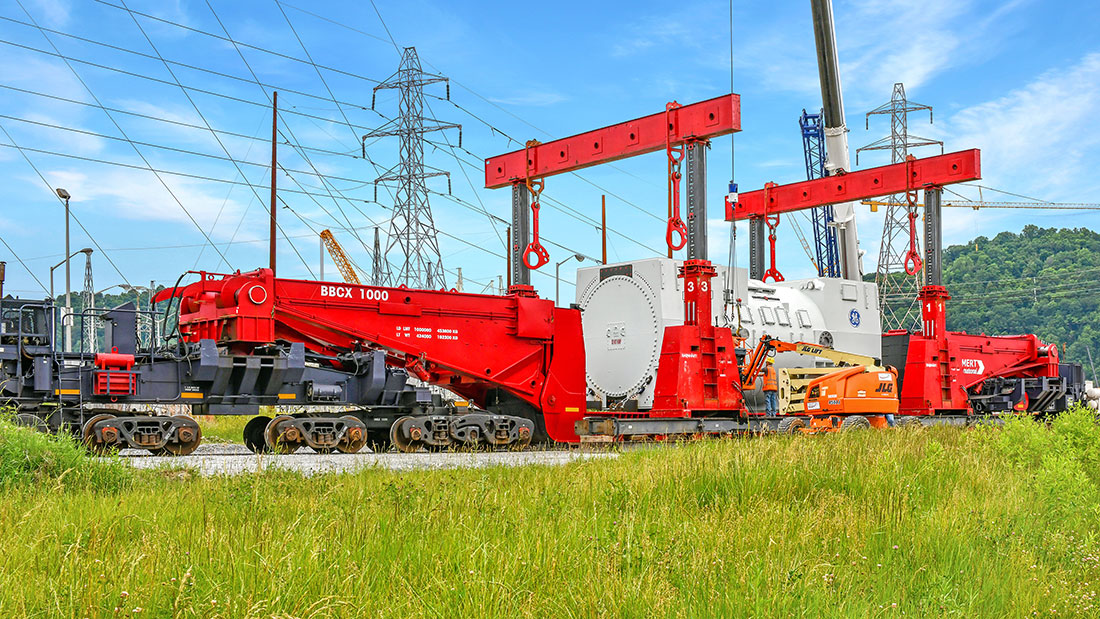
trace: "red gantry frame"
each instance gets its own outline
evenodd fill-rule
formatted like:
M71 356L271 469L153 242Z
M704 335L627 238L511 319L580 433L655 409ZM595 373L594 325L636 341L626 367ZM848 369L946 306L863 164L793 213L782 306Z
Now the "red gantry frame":
M705 140L741 131L740 98L738 94L729 94L704 101L679 107L668 114L664 111L637 119L518 150L485 159L485 187L491 189L505 187L530 178L544 178L626 158L666 149L668 143L681 144L693 140Z
M762 220L769 229L770 258L771 265L764 274L763 280L784 281L776 265L776 231L781 214L817 207L848 202L897 193L912 193L917 190L980 179L980 154L978 148L921 159L911 157L904 162L785 185L767 183L763 189L741 194L735 203L726 198L726 221L735 221L747 219ZM916 275L923 265L916 248L915 206L910 208L910 248L906 258L906 267L908 275Z
M785 185L772 185L763 189L741 194L735 204L726 203L726 221L733 221L770 216L811 208L854 201L929 187L972 181L980 178L980 153L977 148L963 151L925 158L801 182Z

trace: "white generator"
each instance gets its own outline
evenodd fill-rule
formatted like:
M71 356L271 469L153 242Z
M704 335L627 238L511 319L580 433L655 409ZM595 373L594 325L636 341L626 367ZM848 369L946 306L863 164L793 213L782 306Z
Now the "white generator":
M676 275L683 261L665 258L651 258L577 270L577 303L582 311L589 398L605 407L635 401L639 411L652 408L655 379L665 327L684 323L682 280ZM746 347L752 348L763 334L789 341L805 341L878 358L881 354L881 324L875 283L828 278L815 278L768 284L748 278L747 269L736 268L732 283L736 298L740 298L739 312L724 312L723 292L728 268L717 265L718 275L714 278L713 313L718 326L729 326L747 338ZM816 367L821 361L791 353L776 356L777 367Z

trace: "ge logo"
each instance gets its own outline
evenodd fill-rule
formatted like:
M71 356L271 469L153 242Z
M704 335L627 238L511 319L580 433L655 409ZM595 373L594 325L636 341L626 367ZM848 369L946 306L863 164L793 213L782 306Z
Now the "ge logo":
M859 327L861 320L860 313L856 309L852 309L849 314L849 321L853 327Z

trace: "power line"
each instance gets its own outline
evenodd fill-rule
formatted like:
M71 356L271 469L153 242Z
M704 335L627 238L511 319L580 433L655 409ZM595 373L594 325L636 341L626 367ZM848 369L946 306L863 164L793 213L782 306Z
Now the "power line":
M157 56L162 62L165 68L190 104L223 151L233 164L239 175L245 177L244 173L240 166L232 156L222 140L213 130L202 111L187 91L182 85L169 64L163 57L160 52L133 13L129 13L133 22ZM288 243L311 275L314 276L311 268L293 243L287 238ZM282 226L276 223L279 231L286 239L286 233ZM252 188L258 202L262 204L262 199L256 190ZM277 208L275 204L270 204L268 210ZM120 0L125 8L125 0Z
M400 56L401 51L388 27L383 19L375 2L375 0L370 0L372 6L393 46Z
M30 152L125 168L183 177L218 183L253 187L258 190L270 189L269 186L240 181L218 178L200 174L177 171L160 168L155 168L79 155L10 144L0 144L0 147L16 148ZM328 197L325 194L289 189L279 191L315 196ZM372 203L375 201L362 198L355 199L365 203Z
M288 123L284 117L283 124L293 141L287 140L288 143L292 144L291 148L295 150L300 157L306 162L322 182L322 187L332 200L336 207L347 222L351 226L350 220L344 212L342 208L333 196L328 183L325 182L324 178L313 164L313 163L301 148L295 149L294 143L299 141ZM266 89L260 81L256 73L239 48L234 42L234 48L242 62L253 77L255 82L260 88L266 98L270 99ZM213 7L211 3L207 0L206 4L227 38L232 39L227 28ZM336 218L326 209L311 195L309 195L310 199L336 222ZM304 188L298 180L288 173L287 176L297 185L304 190ZM353 235L359 240L361 245L366 249L366 245L358 234L354 232L354 227L352 227ZM350 200L338 189L333 186L336 191L350 203ZM371 252L367 249L369 256Z
M316 64L306 46L283 9L279 0L274 0L275 4L279 9L291 31L297 41L317 74L321 82L349 128L352 132L354 138L358 141L359 135L355 130L340 104L324 77L318 65Z
M0 234L0 241L31 276L40 287L49 295L49 291L45 286L30 269L19 255L7 242Z
M159 58L155 55L149 54L128 48L50 28L40 27L43 31L63 37L151 60L160 60L168 64L240 82L252 83L252 80L242 77L174 60ZM326 97L282 86L267 84L261 84L267 88L323 101L330 101ZM9 17L0 15L0 19L28 27L35 27L33 24ZM381 113L358 105L346 102L341 103L361 109L372 111L385 118Z
M106 106L101 107L111 112L163 123L205 131L207 130L202 126L177 120ZM102 109L94 104L47 93L0 84L0 89L5 89L17 92L86 107ZM358 148L344 152L318 148L287 142L286 144L298 149L324 154L359 159L354 153L358 152ZM269 139L222 129L213 129L219 134L241 139L268 143Z
M278 0L274 0L288 26L291 30L310 63L313 67L326 91L337 108L348 127L351 131L354 139L358 141L359 137L354 128L324 77L319 67L314 61L311 54ZM350 221L328 189L323 177L321 177L322 183L326 185L326 189L334 203L348 222L350 228ZM377 165L366 154L365 145L362 151L363 158L377 169ZM353 233L360 242L361 245L366 249L367 245L358 234ZM367 252L369 256L371 252L368 248ZM248 70L252 71L250 65ZM380 114L378 116L386 117ZM302 157L308 161L308 158ZM288 131L291 129L287 126ZM312 163L308 164L312 167Z
M221 161L228 162L238 165L246 165L270 170L270 163L257 162L225 156L137 140L131 140L134 144L167 151ZM0 118L62 131L122 142L132 142L125 138L83 129L65 126L26 118L0 114ZM370 181L308 171L287 168L287 172L291 172L361 184L370 184ZM284 145L295 147L296 145L287 140ZM258 139L255 141L269 142L269 140Z
M179 86L169 81L71 56L64 55L58 51L53 52L1 39L0 44L3 44L48 56L59 58L68 64L72 62L164 85L173 86ZM266 109L267 104L206 89L187 85L180 86L189 91ZM333 122L331 119L294 110L284 110L285 113L326 122ZM353 125L357 128L369 131L369 127L358 125ZM108 109L101 105L96 105L102 109Z
M14 144L0 144L0 147L15 148L21 150L43 154L138 170L149 170L143 166L52 151L19 146ZM251 186L258 190L270 189L268 186L218 178L195 174L163 169L155 169L162 174L175 175L204 181L243 186ZM465 207L481 214L476 207L450 194L428 190L434 194L448 198ZM302 194L312 197L332 197L327 195L301 190L296 190L284 188L278 191L298 194ZM362 214L354 202L372 203L382 205L371 200L350 198L345 196L340 196ZM564 249L573 253L583 253L567 247L548 238L542 237L546 242ZM280 165L280 169L288 173L287 177L295 181L289 171ZM303 238L297 236L293 238Z
M560 201L544 195L541 199L552 208L572 217L578 221L600 228L601 224L594 219L568 206ZM664 255L664 253L646 245L627 235L609 226L607 230L641 247L658 255ZM479 166L460 157L454 153L452 148L452 153L443 152L455 158L459 163L467 165L474 169L481 170ZM478 156L464 148L459 147L459 149L474 157ZM438 144L429 140L424 140L430 144L439 148Z
M152 172L208 242L212 242L210 238L158 173ZM96 103L101 106L99 99L72 66L69 61L65 60L66 65ZM120 134L128 140L126 133L110 113L103 110L118 130ZM134 143L130 142L131 146L146 165L148 169L152 171L151 165ZM16 0L20 7L37 28L38 24L23 5L21 0ZM40 30L41 34L60 56L60 52L46 33ZM224 258L224 255L215 246L215 250ZM228 259L225 264L229 264Z
M104 0L94 0L100 4L141 16L145 18L209 37L272 55L299 63L311 65L317 68L355 78L372 83L377 84L378 80L351 72L324 65L318 65L311 60L307 60L259 46L235 40L177 22L108 2Z
M54 187L45 177L29 157L26 153L24 148L19 146L4 126L0 124L0 129L12 144L0 144L0 146L14 148L19 151L23 158L31 167L47 187L52 195L61 202L65 202L56 192ZM124 281L129 285L129 282L107 252L100 246L95 238L70 208L70 215L73 219L84 232L95 246Z
M554 137L551 133L533 124L453 78L449 78L452 82L492 106L537 131L549 137ZM387 42L387 40L363 30L324 16L289 4L284 1L278 0L284 5L339 27L382 42ZM432 95L426 94L431 97L446 101L492 130L519 146L523 147L524 143L475 114L451 100ZM662 219L611 191L585 178L576 172L571 172L574 176L610 195L645 214L663 221ZM610 168L642 181L652 182L648 179L639 177L613 164L604 164ZM373 7L388 35L390 33L376 6ZM437 72L443 72L428 60L423 61ZM391 34L389 40L397 50L397 45Z

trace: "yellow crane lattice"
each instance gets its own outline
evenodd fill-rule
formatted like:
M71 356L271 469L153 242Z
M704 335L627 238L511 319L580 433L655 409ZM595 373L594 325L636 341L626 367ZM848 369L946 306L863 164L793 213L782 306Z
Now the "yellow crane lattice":
M345 282L353 284L362 284L353 266L342 248L332 234L330 230L326 229L319 234L327 250L340 272Z

